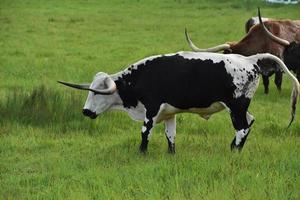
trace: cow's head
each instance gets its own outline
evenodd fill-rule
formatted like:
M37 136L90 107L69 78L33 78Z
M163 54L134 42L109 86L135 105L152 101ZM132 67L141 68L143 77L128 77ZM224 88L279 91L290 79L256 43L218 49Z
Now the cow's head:
M95 76L92 83L90 84L77 84L69 83L61 81L57 81L60 83L70 87L82 90L88 90L89 92L87 99L83 108L83 114L93 119L95 119L97 116L110 108L114 102L115 96L113 95L116 91L116 84L108 74L102 72L98 72Z

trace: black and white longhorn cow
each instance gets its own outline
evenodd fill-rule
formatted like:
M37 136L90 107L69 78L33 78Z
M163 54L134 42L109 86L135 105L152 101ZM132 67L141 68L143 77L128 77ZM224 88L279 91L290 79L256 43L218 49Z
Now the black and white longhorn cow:
M120 109L127 112L133 120L144 120L141 133L142 139L140 147L141 153L146 151L150 135L153 128L157 123L164 121L165 125L165 132L168 143L168 149L170 153L175 153L175 143L176 125L175 114L186 112L198 114L205 119L209 119L211 115L226 108L229 110L233 125L236 131L235 137L231 144L231 148L241 150L249 133L251 125L254 121L254 117L248 112L248 107L259 83L260 62L265 59L270 59L274 61L287 73L294 83L294 86L291 99L292 105L291 119L290 123L293 121L299 89L299 83L296 78L292 75L280 59L270 54L259 54L249 57L233 54L200 53L198 52L178 52L173 54L159 55L146 58L130 66L125 70L115 74L111 75L101 72L96 74L91 84L76 84L59 81L60 83L75 88L90 91L83 109L83 114L91 118L95 118L100 114L110 109Z

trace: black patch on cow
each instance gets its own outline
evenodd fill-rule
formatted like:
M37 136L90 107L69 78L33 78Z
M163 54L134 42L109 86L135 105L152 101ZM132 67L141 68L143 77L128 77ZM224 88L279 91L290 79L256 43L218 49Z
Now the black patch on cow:
M233 98L234 91L236 87L233 83L233 77L227 73L224 62L223 61L215 63L211 60L187 59L177 54L175 55L158 57L152 60L145 61L145 64L141 64L132 69L130 73L122 75L115 81L121 98L125 107L135 107L140 100L145 105L148 117L155 116L159 108L162 103L167 103L173 106L181 109L210 107L209 106L213 103L218 101L227 102ZM153 112L150 114L147 112Z
M116 81L115 81L118 91L118 92L120 96L123 101L123 106L127 108L134 107L136 107L138 103L138 100L135 93L134 89L134 85L128 83L131 83L129 79L128 81L124 80L126 79L120 78Z

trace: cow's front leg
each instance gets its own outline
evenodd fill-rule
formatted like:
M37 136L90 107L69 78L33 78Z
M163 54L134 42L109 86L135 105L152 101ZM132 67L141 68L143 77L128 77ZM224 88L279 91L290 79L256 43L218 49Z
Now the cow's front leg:
M154 121L153 118L149 118L148 120L147 116L144 121L144 123L142 127L142 130L141 135L142 139L140 147L140 151L143 153L145 153L147 150L148 143L150 135L154 125Z
M175 144L176 128L176 117L174 116L166 120L165 121L165 132L168 143L168 152L174 154L175 152Z
M282 79L282 73L283 72L279 71L275 73L275 81L274 79L275 85L276 85L278 90L281 91Z

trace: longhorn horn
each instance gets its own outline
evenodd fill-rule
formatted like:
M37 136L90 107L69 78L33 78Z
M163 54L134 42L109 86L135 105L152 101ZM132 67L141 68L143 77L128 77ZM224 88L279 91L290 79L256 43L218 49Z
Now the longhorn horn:
M261 16L260 9L258 6L258 16L260 24L262 27L267 36L273 41L284 46L286 46L290 45L290 42L286 40L282 39L278 37L273 34L267 29L262 21Z
M108 88L103 90L95 89L90 88L90 84L78 84L70 83L62 81L56 81L59 83L67 86L70 87L82 90L86 90L94 92L96 94L108 95L113 94L116 90L116 85L112 79L110 77L106 84L108 85Z
M70 87L82 90L89 90L89 88L90 84L78 84L70 83L62 81L56 81L59 83L67 86Z
M191 49L195 52L217 52L231 48L230 47L230 45L225 43L225 44L218 45L214 47L212 47L205 49L201 49L199 48L195 45L194 45L189 36L187 32L187 30L185 27L185 33L186 39Z

